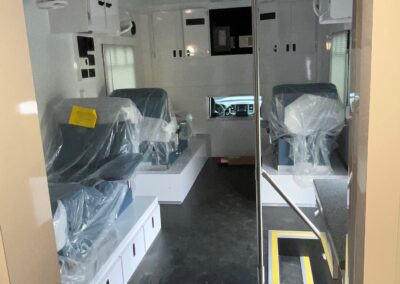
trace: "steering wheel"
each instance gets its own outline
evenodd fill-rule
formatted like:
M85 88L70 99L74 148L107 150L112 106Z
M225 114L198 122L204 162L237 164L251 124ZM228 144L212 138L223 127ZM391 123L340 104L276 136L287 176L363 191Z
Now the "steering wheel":
M225 107L223 105L219 104L215 104L214 113L218 114L218 116L224 116L225 114Z
M233 112L234 108L233 110L233 105L231 105L225 109L225 116L233 116L234 114Z

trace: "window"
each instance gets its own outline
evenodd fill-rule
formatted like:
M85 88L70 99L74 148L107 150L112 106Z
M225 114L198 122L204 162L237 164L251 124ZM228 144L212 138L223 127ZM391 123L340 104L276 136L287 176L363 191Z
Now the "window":
M136 88L136 81L134 61L134 50L132 46L103 45L103 54L105 74L107 93L110 94L113 90L125 88Z
M341 101L345 104L347 103L347 93L348 83L347 79L349 74L348 73L349 64L348 43L349 31L343 31L345 32L336 33L332 36L331 51L330 79L330 82L336 85L339 96Z
M255 115L254 102L254 96L229 96L225 97L209 97L209 118L222 117L228 118L239 117L252 117ZM259 100L262 100L261 96Z

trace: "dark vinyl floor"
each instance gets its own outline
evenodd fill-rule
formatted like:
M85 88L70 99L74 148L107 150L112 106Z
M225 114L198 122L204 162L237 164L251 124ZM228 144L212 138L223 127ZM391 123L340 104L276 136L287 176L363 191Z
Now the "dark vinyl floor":
M250 166L222 167L218 165L215 159L209 159L182 205L161 205L162 230L131 279L129 284L215 284L257 283L257 257L254 167ZM307 230L298 217L288 208L264 207L263 213L264 219L265 268L268 269L268 230ZM305 213L313 219L313 209L308 209Z

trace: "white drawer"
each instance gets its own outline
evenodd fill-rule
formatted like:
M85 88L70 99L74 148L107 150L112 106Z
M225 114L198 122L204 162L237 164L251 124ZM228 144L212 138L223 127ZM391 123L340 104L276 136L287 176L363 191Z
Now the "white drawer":
M110 269L102 279L98 282L96 283L101 284L123 284L123 276L121 260L119 257Z
M146 251L145 246L144 233L142 227L130 243L125 249L121 257L122 258L122 262L123 274L125 283L128 283L129 279L133 274L144 256Z
M149 249L152 243L158 234L161 228L161 226L160 207L158 205L153 211L150 216L145 223L144 228L145 243L146 247L146 251Z

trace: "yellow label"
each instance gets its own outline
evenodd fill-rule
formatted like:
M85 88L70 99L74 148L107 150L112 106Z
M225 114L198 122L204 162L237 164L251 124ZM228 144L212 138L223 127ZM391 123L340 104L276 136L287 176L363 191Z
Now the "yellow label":
M97 114L96 109L93 109L74 105L72 108L69 120L69 124L88 128L95 128L97 119Z

